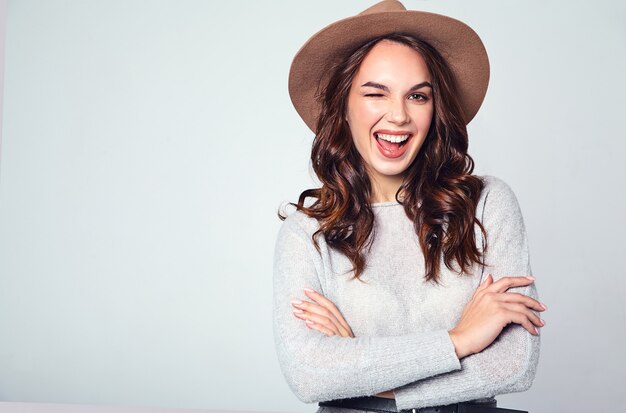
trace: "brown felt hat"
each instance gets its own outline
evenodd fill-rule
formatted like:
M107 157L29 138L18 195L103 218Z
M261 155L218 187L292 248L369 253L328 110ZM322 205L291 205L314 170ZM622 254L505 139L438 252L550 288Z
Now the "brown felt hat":
M319 88L327 83L331 68L343 60L358 47L373 38L390 33L403 33L412 35L431 44L444 58L456 77L466 124L475 116L485 96L489 79L489 61L484 45L473 29L458 20L442 15L427 12L407 10L398 0L383 0L355 16L343 19L329 25L312 36L297 53L292 62L289 77L289 91L291 99L297 111L310 129L315 132L320 109L316 96Z

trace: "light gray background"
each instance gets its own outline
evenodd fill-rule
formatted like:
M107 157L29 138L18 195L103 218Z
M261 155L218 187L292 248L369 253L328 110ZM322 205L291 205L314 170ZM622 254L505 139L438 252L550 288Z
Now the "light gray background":
M275 213L282 201L295 201L301 190L313 186L308 159L312 135L290 105L286 83L291 58L310 35L332 21L358 13L375 1L277 1L267 2L157 1L9 0L7 4L3 123L0 166L0 400L117 404L220 409L313 412L316 406L299 403L284 382L275 357L271 325L273 245L280 223ZM624 407L624 289L625 178L626 8L622 1L406 1L407 7L451 15L470 24L481 35L491 58L492 78L484 106L470 126L470 148L479 172L497 175L509 183L518 196L528 227L533 268L541 298L548 305L539 370L531 391L498 398L501 404L534 412L617 411Z

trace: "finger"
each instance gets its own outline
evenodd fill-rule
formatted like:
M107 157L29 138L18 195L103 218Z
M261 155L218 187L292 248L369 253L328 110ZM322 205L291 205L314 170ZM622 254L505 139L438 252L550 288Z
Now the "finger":
M329 320L338 327L344 330L346 330L336 318L332 312L326 308L316 303L298 301L299 305L295 300L293 303L294 307L307 311L310 314L315 314L323 317ZM315 320L319 322L321 319Z
M516 302L524 304L527 307L532 309L536 311L540 311L541 312L546 310L546 306L534 299L530 297L523 294L512 292L506 292L502 294L502 299L506 302Z
M303 310L304 306L298 306L294 311L295 316L304 320L309 320L323 326L337 335L345 336L349 336L349 332L332 320L326 315L319 314L308 310ZM310 306L317 306L317 304L308 303L307 309L312 307Z
M335 336L336 334L335 332L329 329L325 326L321 325L310 320L305 320L305 322L309 328L314 329L328 336Z
M504 292L510 288L530 285L534 282L534 278L522 277L503 277L498 280L488 287L490 291L499 292Z
M474 298L486 288L490 285L492 284L493 280L492 276L489 273L485 275L483 279L479 285L475 290L472 298Z
M520 313L514 312L513 313L511 319L512 322L522 325L527 331L533 335L537 335L539 334L538 330L528 318L526 315Z
M313 325L316 329L322 332L327 335L341 335L337 330L335 326L331 324L330 327L328 324L311 320L311 314L304 311L300 310L294 310L294 316L304 321L307 327L312 328ZM299 311L302 313L297 313Z
M307 319L314 322L319 325L321 325L332 331L337 335L344 337L350 336L349 332L342 326L337 324L335 320L324 316L313 313L309 313L307 316Z
M510 311L525 315L532 324L538 327L542 327L546 324L540 317L527 307L522 304L517 304L507 303L506 308Z
M332 315L331 319L336 322L342 331L342 336L346 336L355 337L350 327L340 312L334 304L329 300L321 294L313 290L309 289L304 289L305 293L308 297L312 299ZM321 314L326 315L323 311Z
M340 324L347 330L351 331L350 327L332 301L328 300L325 296L313 290L309 289L305 289L305 294L310 298L330 311L335 317Z
M493 283L493 277L488 272L480 284L477 289L477 291L485 289L487 287Z

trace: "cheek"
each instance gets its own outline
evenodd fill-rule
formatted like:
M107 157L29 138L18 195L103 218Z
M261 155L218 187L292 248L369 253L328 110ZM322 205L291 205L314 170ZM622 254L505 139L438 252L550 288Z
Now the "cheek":
M351 118L355 121L354 124L360 131L368 130L374 126L380 118L382 110L375 102L365 102L360 104L354 105Z
M414 118L419 131L420 130L426 132L429 130L432 121L433 111L433 107L429 108L422 108L425 110L420 111Z
M348 122L353 142L357 150L363 157L367 157L367 152L369 149L371 144L370 137L370 131L377 123L380 118L380 109L370 102L352 102L348 110Z

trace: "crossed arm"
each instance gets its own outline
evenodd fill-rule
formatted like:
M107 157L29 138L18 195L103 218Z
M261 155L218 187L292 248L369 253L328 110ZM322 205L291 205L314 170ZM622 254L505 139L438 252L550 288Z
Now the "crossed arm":
M507 325L514 323L519 324L531 334L537 336L539 333L537 327L543 327L545 323L533 310L540 312L545 310L546 306L538 301L526 295L507 291L511 288L528 286L534 281L534 277L504 277L495 282L489 274L475 292L472 298L465 307L459 323L448 333L454 345L456 354L459 359L481 352L499 336ZM327 336L354 337L352 330L338 308L329 300L321 294L311 289L305 289L304 294L313 301L292 300L294 316L304 321L307 328L316 330ZM396 398L392 390L375 394L380 397Z
M483 222L488 234L487 270L496 276L487 276L466 305L456 326L452 329L391 337L354 337L348 321L344 319L334 304L315 291L324 291L316 272L321 269L304 258L316 255L302 228L292 222L283 229L277 247L278 252L275 270L275 303L277 348L283 371L292 389L301 400L308 402L369 395L395 398L398 409L417 408L493 396L499 394L526 390L533 381L539 350L539 337L535 329L545 324L536 314L546 308L539 302L533 280L523 276L531 274L525 230L516 198L505 183L491 182L491 192L485 197ZM290 300L300 297L305 286L316 290L304 292L308 300L294 306ZM300 255L281 258L282 252L300 250ZM502 275L515 276L498 278Z

